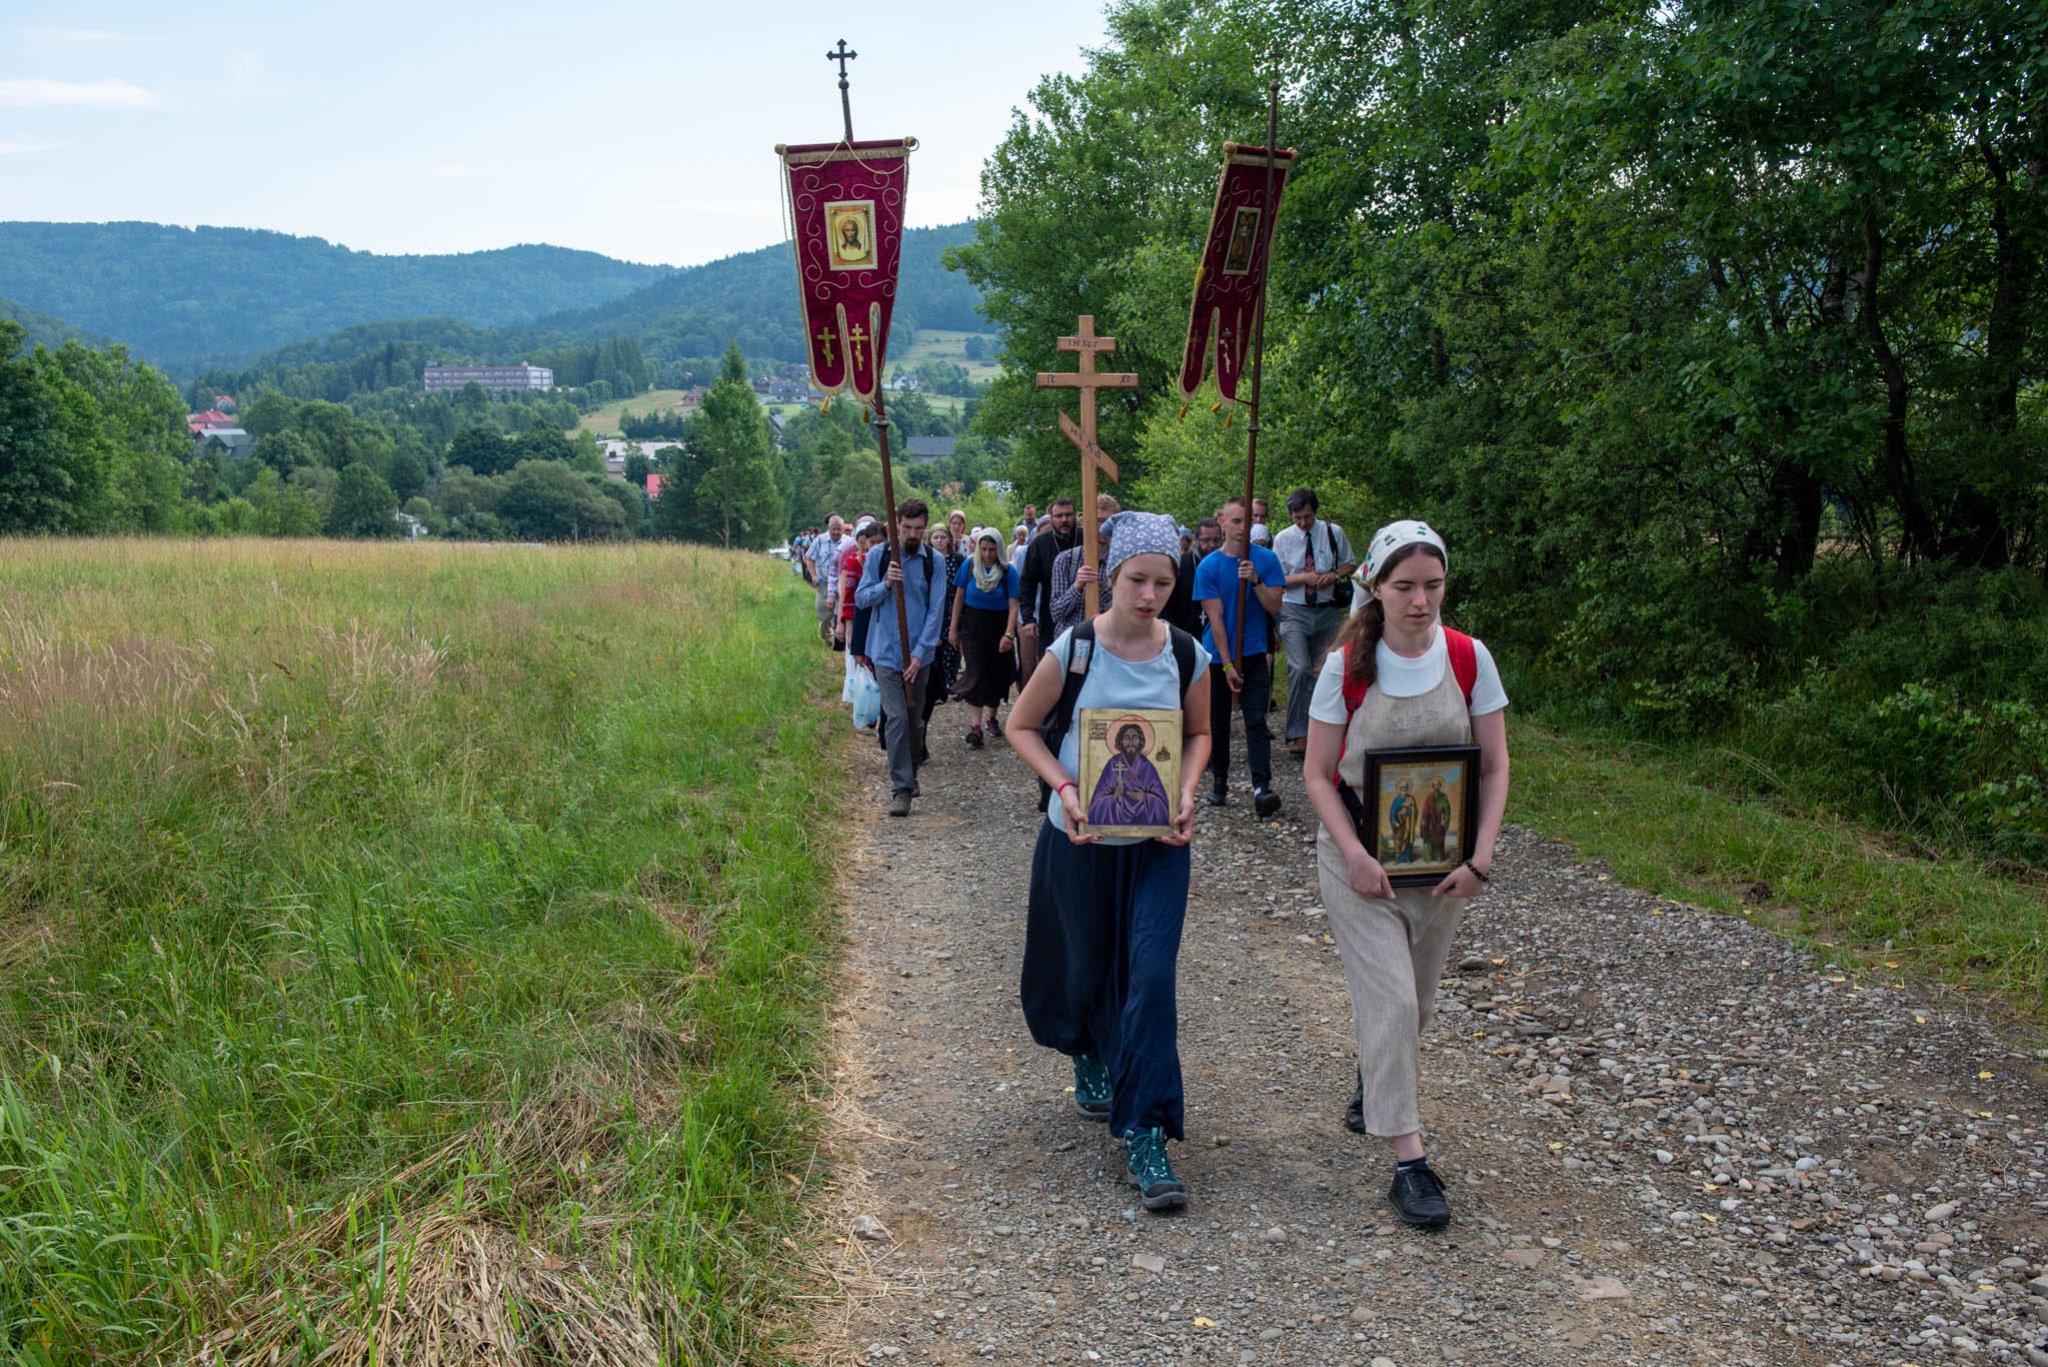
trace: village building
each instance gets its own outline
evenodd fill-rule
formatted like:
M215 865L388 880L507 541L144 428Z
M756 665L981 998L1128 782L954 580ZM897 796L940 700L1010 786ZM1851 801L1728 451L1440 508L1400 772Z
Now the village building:
M424 370L424 388L427 393L459 391L472 382L497 395L514 392L545 391L555 387L552 368L520 363L506 366L465 366L427 365Z

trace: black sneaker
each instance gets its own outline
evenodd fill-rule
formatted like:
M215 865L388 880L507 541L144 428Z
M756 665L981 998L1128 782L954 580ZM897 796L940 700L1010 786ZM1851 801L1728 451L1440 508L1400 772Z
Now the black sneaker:
M1364 1118L1364 1096L1361 1072L1356 1088L1345 1112L1344 1121L1345 1128L1354 1133L1361 1134L1368 1133Z
M1260 819L1270 817L1280 810L1283 800L1267 786L1261 784L1253 786L1255 813Z
M1424 1163L1405 1169L1397 1168L1388 1196L1390 1203L1404 1222L1423 1228L1441 1228L1449 1223L1450 1213L1441 1182L1433 1171Z
M1204 799L1207 805L1214 807L1223 807L1227 805L1228 799L1226 790L1219 788L1213 788Z

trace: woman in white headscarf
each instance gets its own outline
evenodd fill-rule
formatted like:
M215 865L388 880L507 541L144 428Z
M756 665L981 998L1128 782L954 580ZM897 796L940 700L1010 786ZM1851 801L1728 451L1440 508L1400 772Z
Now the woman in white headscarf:
M1311 702L1304 780L1322 827L1317 842L1319 884L1348 981L1360 1064L1358 1089L1346 1118L1348 1128L1389 1139L1396 1165L1388 1199L1404 1222L1438 1228L1451 1218L1442 1182L1426 1158L1418 1105L1420 1032L1433 1016L1435 990L1466 901L1482 892L1490 878L1508 791L1507 700L1497 668L1483 644L1441 623L1449 554L1441 537L1423 522L1408 520L1381 527L1368 545L1362 570L1364 607L1351 618L1324 660ZM1363 785L1368 751L1475 744L1480 751L1476 829L1458 832L1459 862L1430 886L1394 888L1386 865L1368 850L1359 828L1374 806ZM1390 862L1413 856L1419 793L1376 821L1392 839L1377 843Z

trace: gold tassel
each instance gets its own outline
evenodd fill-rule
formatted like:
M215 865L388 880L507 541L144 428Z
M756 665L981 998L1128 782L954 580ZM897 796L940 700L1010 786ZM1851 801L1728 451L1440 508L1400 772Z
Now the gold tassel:
M1185 401L1180 409L1178 421L1185 421L1191 409L1191 403Z
M820 410L821 414L829 414L831 403L831 398L828 394L823 400Z
M1224 403L1220 398L1216 403L1212 405L1211 410L1212 414L1216 413L1222 410Z
M864 404L861 411L861 420L864 426L872 424L872 412L870 408Z
M1232 426L1235 411L1234 408L1230 412L1225 415L1223 426L1225 430L1229 430Z

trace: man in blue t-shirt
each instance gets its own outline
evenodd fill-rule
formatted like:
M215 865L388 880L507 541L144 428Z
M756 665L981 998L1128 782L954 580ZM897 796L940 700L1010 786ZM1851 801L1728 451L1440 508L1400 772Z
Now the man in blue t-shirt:
M1256 815L1267 818L1278 811L1282 801L1271 789L1271 740L1267 717L1272 687L1268 618L1279 613L1287 580L1278 557L1269 549L1249 544L1247 509L1242 499L1232 498L1218 514L1224 544L1201 559L1195 574L1195 596L1206 620L1201 640L1214 662L1211 669L1213 747L1208 765L1213 788L1206 800L1215 807L1227 804L1231 709L1233 698L1241 703L1244 722L1247 763L1251 773ZM1247 584L1246 611L1240 657L1236 630L1240 580Z

